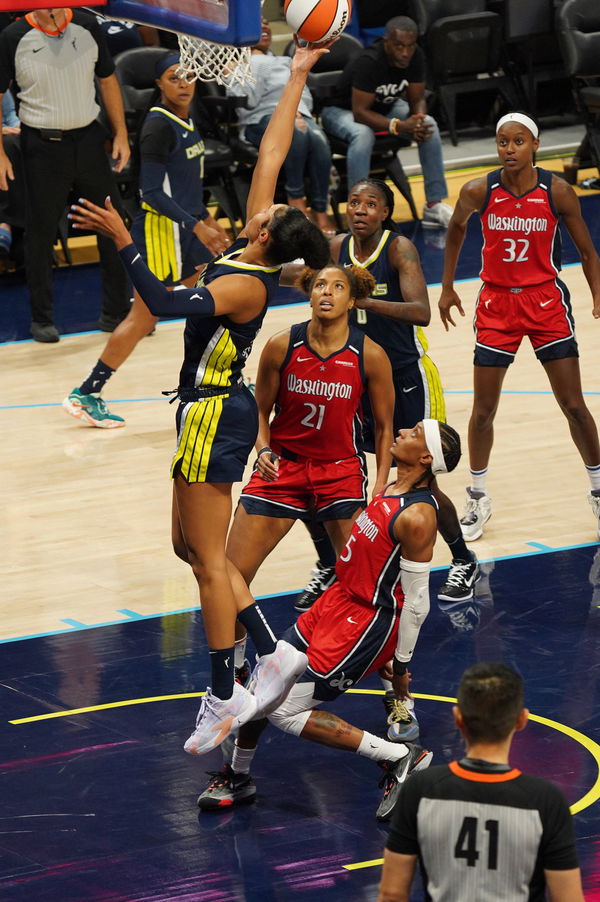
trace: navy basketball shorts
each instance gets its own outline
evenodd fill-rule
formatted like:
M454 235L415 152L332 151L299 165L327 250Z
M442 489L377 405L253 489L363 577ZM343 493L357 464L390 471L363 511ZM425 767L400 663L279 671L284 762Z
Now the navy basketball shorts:
M334 582L282 637L307 654L310 663L299 682L311 681L315 683L314 697L320 700L329 700L335 698L356 684L363 677L378 670L391 660L396 649L400 614L389 608L360 604L350 599L339 582Z
M568 288L558 278L537 285L520 288L510 288L484 283L479 291L474 320L475 341L474 366L508 367L514 360L522 339L528 337L537 357L542 364L556 359L579 356L574 328L574 321Z
M201 243L190 229L181 228L179 224L167 217L151 211L140 211L134 220L131 231L132 238L139 252L153 274L166 286L172 286L194 274L197 266L211 260L212 256L206 247Z
M245 386L230 393L191 402L181 402L176 415L177 435L177 446L170 471L173 477L179 474L189 483L227 483L241 481L247 461L255 443L258 430L258 414L255 399Z
M395 436L401 428L411 428L425 417L445 422L446 413L443 389L438 369L430 357L425 354L414 363L392 372L395 394L393 435ZM366 392L362 398L364 422L363 433L363 449L374 454L375 448L373 418L368 395Z
M367 472L366 463L362 454L336 461L320 461L296 456L295 460L288 460L273 441L272 450L279 455L279 476L274 482L265 481L256 470L240 495L240 502L248 514L294 519L313 519L319 522L348 519L367 505Z

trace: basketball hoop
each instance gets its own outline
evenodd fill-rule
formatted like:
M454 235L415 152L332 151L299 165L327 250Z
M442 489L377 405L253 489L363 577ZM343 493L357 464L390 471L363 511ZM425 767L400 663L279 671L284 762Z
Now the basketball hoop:
M206 81L214 81L223 86L228 87L237 83L241 85L254 84L255 80L252 74L250 63L251 55L251 48L214 43L210 41L184 34L178 34L180 53L180 67L176 72L190 82L197 80Z

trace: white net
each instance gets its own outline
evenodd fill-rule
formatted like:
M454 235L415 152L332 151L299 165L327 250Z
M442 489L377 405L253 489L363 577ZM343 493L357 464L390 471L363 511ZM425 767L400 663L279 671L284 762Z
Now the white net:
M177 74L182 73L188 80L215 81L219 84L226 86L230 86L236 83L243 85L254 82L250 65L251 52L250 47L239 47L222 44L217 44L207 40L179 33L180 67Z

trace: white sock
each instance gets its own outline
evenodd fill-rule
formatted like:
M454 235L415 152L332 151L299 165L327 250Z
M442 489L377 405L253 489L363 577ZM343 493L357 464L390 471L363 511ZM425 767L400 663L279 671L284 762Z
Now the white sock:
M253 749L244 749L239 747L236 740L233 754L231 767L234 773L249 774L252 761L256 752L256 747Z
M471 479L470 488L472 492L482 493L486 494L486 482L488 470L486 467L485 469L477 471L470 469Z
M403 743L392 743L387 740L364 731L362 739L355 753L375 761L383 761L388 760L395 761L405 757L408 753L408 749Z
M586 470L590 481L591 490L594 492L600 492L600 465L596 466L586 466Z
M392 682L383 678L380 678L383 687L386 692L393 692L393 687Z
M234 647L234 667L239 668L244 665L246 648L247 638L247 633L243 638L239 640L235 640Z

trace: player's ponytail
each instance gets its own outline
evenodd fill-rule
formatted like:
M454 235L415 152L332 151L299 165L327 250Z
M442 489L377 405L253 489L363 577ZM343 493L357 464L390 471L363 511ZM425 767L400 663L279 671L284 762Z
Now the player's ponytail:
M301 210L293 207L287 207L286 211L274 214L268 226L270 240L265 250L264 255L267 262L277 266L301 257L311 269L322 269L330 259L330 249L328 240L317 226L307 218Z

